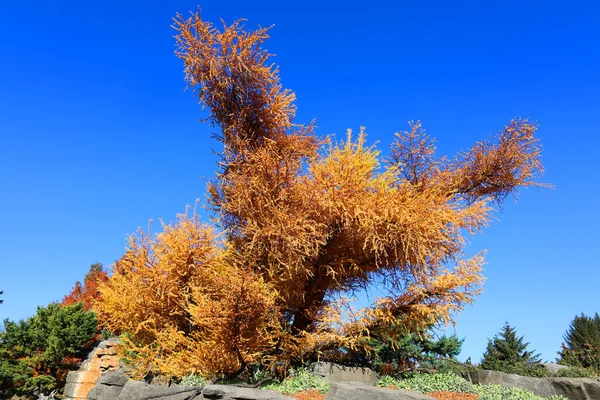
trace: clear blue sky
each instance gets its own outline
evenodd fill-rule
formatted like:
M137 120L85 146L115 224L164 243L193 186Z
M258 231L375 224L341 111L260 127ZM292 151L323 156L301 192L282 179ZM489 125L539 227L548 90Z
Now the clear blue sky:
M503 127L512 117L525 116L538 121L544 147L545 181L555 184L554 191L526 190L515 203L511 198L490 228L470 241L469 254L487 248L485 292L457 318L457 334L466 337L462 356L479 360L489 339L508 321L548 360L554 359L564 333L575 314L600 312L598 242L600 191L597 177L600 111L600 7L591 1L368 2L364 3L312 1L296 2L207 1L201 4L204 17L209 20L247 18L249 27L275 25L267 48L276 55L284 85L298 93L298 123L317 118L318 133L344 135L346 129L366 125L370 138L386 153L395 131L405 129L407 120L421 119L429 133L437 138L439 153L452 155ZM184 92L182 64L175 56L171 17L198 7L195 1L55 1L23 2L3 2L0 13L0 290L4 290L0 318L25 318L39 306L62 298L95 261L109 265L123 253L126 236L152 219L168 221L205 193L205 182L216 170L211 129L197 120L206 116L190 92Z

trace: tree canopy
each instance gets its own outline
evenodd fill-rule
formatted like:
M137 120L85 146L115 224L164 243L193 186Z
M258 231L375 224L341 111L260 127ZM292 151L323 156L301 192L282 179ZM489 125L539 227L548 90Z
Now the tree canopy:
M36 314L28 319L16 322L5 319L4 324L4 332L0 333L0 390L9 394L30 394L31 390L37 388L47 392L56 387L62 387L69 367L73 367L66 358L80 351L95 335L97 327L97 321L94 312L85 310L82 303L62 307L54 303L44 307L38 307Z
M600 316L597 312L593 317L588 317L582 314L579 316L575 316L563 338L562 350L559 353L560 357L557 361L561 364L591 369L600 374Z
M531 351L527 350L529 343L524 342L523 336L518 337L515 328L510 326L508 322L506 322L499 334L489 341L480 366L484 369L508 372L513 372L519 367L527 367L540 362L539 354L534 354L535 350Z
M356 136L350 131L342 142L316 136L314 124L295 123L295 94L281 85L278 72L263 45L268 36L268 29L246 30L240 21L219 30L196 13L187 19L179 16L175 19L177 55L183 62L186 81L202 105L208 108L208 121L221 130L215 137L222 145L218 174L209 184L209 201L217 221L216 227L201 224L196 215L182 215L156 237L144 232L132 238L126 254L114 265L112 278L99 288L103 298L96 304L101 317L112 331L127 332L128 343L141 370L175 374L195 372L237 374L251 362L290 361L318 356L336 359L340 348L368 347L368 338L391 338L426 327L451 322L453 314L472 301L481 289L483 254L465 257L466 235L478 232L487 225L493 208L521 187L540 185L536 180L542 171L536 125L522 119L510 121L494 138L480 142L453 158L436 158L434 140L427 135L420 122L411 122L407 131L397 133L389 157L382 157L376 147L368 145L364 128ZM349 298L376 283L388 294L362 310L352 310Z

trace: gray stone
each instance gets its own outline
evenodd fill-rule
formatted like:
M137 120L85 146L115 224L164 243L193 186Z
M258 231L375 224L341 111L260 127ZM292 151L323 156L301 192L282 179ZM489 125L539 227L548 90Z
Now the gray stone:
M127 375L125 374L123 370L120 369L115 371L111 371L101 375L97 383L99 385L119 386L122 387L126 384L129 379Z
M100 342L97 347L101 349L105 349L109 347L114 347L114 346L119 344L120 343L120 339L118 337L114 337Z
M200 388L194 387L178 386L168 387L169 386L151 385L144 382L129 380L123 387L118 397L118 400L147 400L154 399L177 400L190 400L198 397L200 393Z
M78 383L80 378L80 376L82 373L78 371L71 371L67 374L66 381L67 384L72 383Z
M596 378L598 379L592 379L588 382L587 380L583 382L584 389L590 399L600 399L600 378Z
M97 400L97 386L93 386L88 392L87 399L90 400Z
M75 396L77 388L77 383L73 383L67 382L64 388L63 392L63 396L66 398L75 398Z
M99 384L89 390L88 395L88 400L116 400L119 396L123 389L123 386L111 385L105 385Z
M349 381L362 382L369 385L375 386L377 383L379 378L375 372L369 368L353 367L348 367L333 363L327 362L316 362L311 364L309 368L312 372L313 375L328 379L331 382L340 382Z
M544 369L552 374L554 374L560 371L565 369L569 369L569 367L564 365L561 365L553 363L539 363Z
M206 385L202 391L202 395L205 399L214 400L293 400L293 398L286 396L281 393L276 391L248 388L237 387L228 385Z
M494 371L478 370L474 370L470 372L470 377L473 383L486 384L497 384L506 387L516 387L526 389L541 396L561 395L566 397L571 400L596 400L600 399L600 382L598 379L584 378L540 378L526 377Z
M564 396L571 400L591 400L586 394L585 390L583 386L582 382L575 381L571 378L552 378L550 380L554 387L555 393L552 394L559 394Z
M476 369L470 372L470 376L472 383L487 384L496 384L505 387L515 387L527 389L541 396L550 396L556 393L553 384L548 379L540 378L526 377L514 374L510 374L494 371Z
M349 382L331 382L329 392L325 398L325 400L362 400L366 399L373 400L435 400L433 397L403 390L395 390L375 387L359 382L347 381Z

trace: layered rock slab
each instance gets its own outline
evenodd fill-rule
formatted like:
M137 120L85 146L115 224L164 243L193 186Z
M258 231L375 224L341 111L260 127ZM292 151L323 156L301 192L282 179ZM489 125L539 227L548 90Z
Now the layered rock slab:
M329 391L324 400L369 400L435 400L433 397L422 394L401 390L395 390L371 386L361 382L350 381L344 382L331 382Z
M538 395L546 397L553 395L561 395L571 400L600 400L600 378L542 378L526 377L514 374L508 374L496 371L478 370L474 370L469 373L470 378L473 383L486 384L496 384L505 387L514 387L526 389Z
M372 370L368 368L356 367L349 367L329 362L316 362L311 364L309 368L314 376L328 379L331 382L341 382L348 381L361 382L375 387L379 379L378 375Z

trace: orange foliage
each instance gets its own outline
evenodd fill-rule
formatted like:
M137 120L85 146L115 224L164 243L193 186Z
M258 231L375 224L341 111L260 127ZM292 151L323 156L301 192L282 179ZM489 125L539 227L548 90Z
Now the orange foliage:
M84 279L83 285L78 280L75 285L75 286L69 294L65 296L61 304L63 306L72 305L79 302L83 302L85 310L91 310L93 303L99 296L98 288L100 284L108 280L108 274L103 268L102 264L97 263L90 266L90 268Z
M201 226L196 215L190 218L187 214L180 216L176 224L163 226L164 231L155 237L147 236L142 231L139 237L131 239L127 253L115 266L113 275L107 285L101 288L102 300L98 305L100 316L105 319L110 329L127 332L128 356L143 374L149 371L179 376L189 373L200 373L214 375L221 372L235 373L252 363L274 346L276 336L280 330L279 310L275 305L275 294L261 277L243 269L234 253L216 244L216 238L209 227Z
M481 291L483 255L464 258L465 233L474 234L487 225L494 206L521 187L540 185L535 181L542 172L536 126L525 120L512 120L495 139L482 142L452 159L435 158L435 144L418 122L410 123L410 131L398 133L389 158L382 158L375 148L367 145L364 129L340 142L315 137L313 127L294 124L294 93L281 87L277 68L268 63L269 55L261 46L268 37L266 28L248 33L239 22L219 30L195 13L190 19L176 18L178 56L183 60L187 82L209 112L209 121L221 128L222 160L216 179L209 184L210 202L217 217L222 239L195 217L182 216L155 238L143 234L131 240L129 250L115 266L112 279L101 287L102 299L97 310L111 329L128 333L129 347L141 370L178 375L186 373L237 373L251 362L286 361L317 356L332 358L340 356L339 347L364 347L368 336L393 337L402 330L452 322L452 316ZM376 283L388 294L367 308L355 311L347 297Z
M324 400L326 396L326 395L319 392L313 389L309 390L305 390L294 394L293 397L297 400Z

